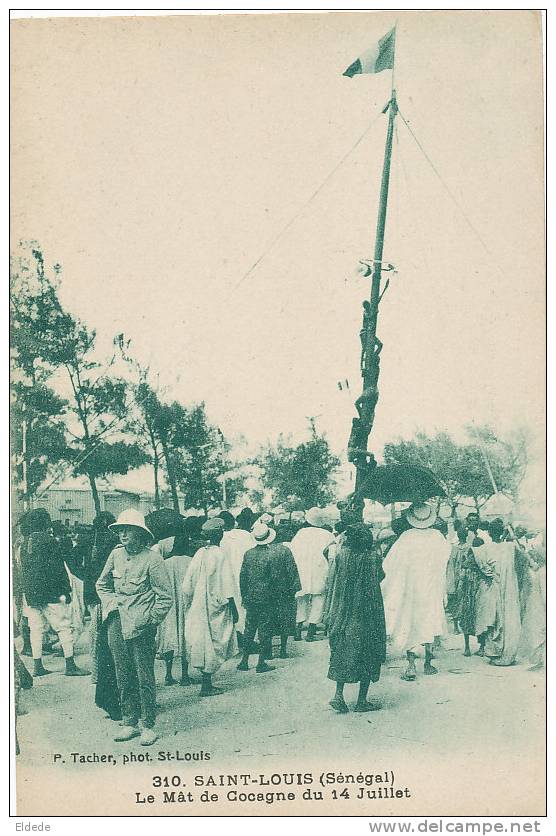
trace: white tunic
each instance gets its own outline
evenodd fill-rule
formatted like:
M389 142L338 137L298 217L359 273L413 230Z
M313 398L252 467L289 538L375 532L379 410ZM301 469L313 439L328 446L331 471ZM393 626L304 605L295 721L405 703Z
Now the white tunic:
M238 611L239 618L235 628L242 634L245 629L246 610L241 606L241 595L239 583L239 579L244 556L247 551L256 545L254 538L250 533L242 529L234 529L224 532L220 546L228 555L234 576L235 588L234 597Z
M157 630L156 645L157 655L162 656L170 652L174 655L182 656L185 652L184 633L184 611L182 585L188 567L193 557L184 555L168 557L174 547L175 537L172 536L161 540L151 548L158 550L164 560L164 564L168 573L172 590L173 604L167 615L158 626Z
M168 573L172 592L173 603L168 613L158 627L157 632L157 652L159 656L171 652L175 655L183 655L185 651L185 640L184 609L182 587L186 572L192 560L190 556L175 555L165 559L164 564Z
M185 645L189 665L207 673L213 673L228 659L238 653L236 633L228 601L235 596L235 587L232 569L226 552L218 546L207 546L198 550L192 559L183 582L183 593L185 612Z
M335 539L333 534L325 529L313 527L301 528L293 538L290 545L299 573L302 588L297 596L312 595L319 595L324 593L328 570L328 562L324 555L324 551Z
M443 535L436 528L416 529L412 528L401 535L391 548L383 564L385 579L382 584L387 633L391 640L393 649L399 651L411 650L425 643L433 643L435 637L445 634L447 630L444 608L444 599L446 588L446 569L451 549Z

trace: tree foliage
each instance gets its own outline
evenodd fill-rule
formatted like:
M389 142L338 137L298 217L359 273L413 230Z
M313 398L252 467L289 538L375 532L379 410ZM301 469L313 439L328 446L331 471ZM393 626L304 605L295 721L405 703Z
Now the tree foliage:
M331 452L326 436L318 434L313 425L309 440L293 447L282 435L275 445L269 445L256 460L261 469L261 477L263 485L272 492L274 502L293 506L300 506L306 509L315 505L323 506L333 499L333 476L341 461Z
M127 426L134 435L152 464L155 486L155 506L159 506L160 491L159 470L163 462L175 511L180 511L178 491L185 493L185 502L188 507L208 508L215 505L232 504L244 489L244 478L237 474L228 474L231 466L228 456L229 446L220 430L209 422L204 403L194 405L188 408L176 401L165 403L149 381L149 371L130 357L126 356L137 382L133 385L135 396L135 407Z
M468 425L467 432L472 444L480 448L485 467L489 467L494 481L499 491L506 493L515 501L518 496L520 486L524 478L529 462L530 434L524 427L519 427L505 437L495 432L493 428L487 425L482 426Z
M477 427L471 426L466 429L469 441L458 445L447 432L440 432L431 437L420 431L412 440L400 440L385 445L383 453L385 463L420 464L430 468L444 488L450 501L454 504L462 497L470 497L474 499L478 507L496 492L493 483L492 476L497 489L515 498L527 464L527 438L524 432L520 431L510 438L502 440L489 426Z
M31 499L45 479L51 466L68 459L71 451L67 443L65 425L62 419L65 412L65 402L44 384L29 386L16 381L13 385L13 400L11 406L11 440L13 453L16 461L15 473L25 499Z
M65 407L65 412L75 416L74 426L65 425L72 440L64 455L74 466L76 472L86 474L90 483L97 513L101 510L95 478L113 473L124 473L146 460L139 447L120 441L107 441L107 433L125 416L127 407L127 384L123 379L109 376L108 372L115 358L110 360L103 371L97 361L92 359L97 333L64 309L58 295L58 287L60 268L56 266L52 279L47 275L41 250L31 245L31 258L27 255L18 261L19 269L13 272L12 296L17 325L15 329L14 350L16 361L33 385L61 370L67 375L72 397ZM41 378L31 376L40 369Z
M229 472L234 468L229 458L230 446L220 429L209 422L204 402L197 404L188 409L174 401L169 407L167 415L171 422L168 428L168 442L174 462L177 482L185 495L187 505L204 509L225 504L232 505L244 489L243 477ZM226 482L224 495L224 477Z
M71 453L67 440L65 420L68 402L55 393L49 382L56 369L42 355L42 335L50 326L48 294L39 279L36 258L23 252L19 257L12 259L10 265L10 352L12 387L10 418L11 447L15 462L14 470L20 493L25 502L31 500L46 477L50 467L67 459Z

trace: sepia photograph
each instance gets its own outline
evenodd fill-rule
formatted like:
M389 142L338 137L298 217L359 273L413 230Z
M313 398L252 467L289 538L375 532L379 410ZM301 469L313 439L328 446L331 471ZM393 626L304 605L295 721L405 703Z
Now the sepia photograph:
M12 780L16 816L453 816L542 817L546 815L546 347L544 17L540 10L306 11L99 13L15 14L10 19L10 353L11 536L10 649Z

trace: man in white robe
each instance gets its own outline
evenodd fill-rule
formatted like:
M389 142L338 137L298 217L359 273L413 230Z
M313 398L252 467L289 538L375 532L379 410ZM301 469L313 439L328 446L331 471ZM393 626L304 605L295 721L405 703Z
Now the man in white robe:
M224 530L220 547L228 554L234 577L235 589L234 598L238 612L238 618L236 629L240 643L245 629L246 610L241 604L241 595L239 581L242 564L245 553L256 545L253 535L248 531L235 527L236 522L232 514L227 511L222 511L219 516L224 521Z
M475 558L478 564L493 567L492 586L494 594L494 617L486 635L485 654L490 660L490 665L507 666L515 663L519 645L521 626L519 589L515 563L516 559L516 542L504 540L505 526L501 518L497 518L489 524L490 543L486 543L475 550Z
M407 653L408 667L401 679L414 682L416 675L415 660L421 647L425 648L424 673L430 675L438 672L432 664L432 647L435 637L444 635L447 631L444 606L444 599L446 592L446 569L451 550L450 546L441 532L433 528L437 513L428 504L413 505L405 514L411 528L403 533L392 546L383 563L385 578L382 587L387 631L393 650Z
M185 645L189 666L199 669L202 673L201 696L211 696L221 693L221 689L212 686L212 676L226 660L237 654L238 650L235 627L238 615L234 599L235 591L234 577L227 553L220 546L224 525L220 518L211 518L201 528L209 544L199 549L191 560L183 582L183 594L185 613Z
M305 515L306 522L310 525L299 530L292 539L290 545L298 570L302 589L297 595L297 627L295 639L301 641L301 631L304 623L308 623L306 641L314 641L317 627L322 617L325 589L328 570L328 561L324 551L334 542L334 534L323 527L328 523L328 518L321 509L315 507L308 510Z

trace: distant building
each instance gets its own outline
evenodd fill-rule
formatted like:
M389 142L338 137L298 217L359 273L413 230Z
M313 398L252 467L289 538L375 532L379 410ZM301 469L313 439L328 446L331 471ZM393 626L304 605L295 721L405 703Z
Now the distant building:
M91 524L96 514L92 493L89 486L77 479L71 479L49 488L41 495L32 501L32 507L41 507L46 509L53 520L59 520L65 525L71 528L78 524ZM111 512L116 518L124 509L133 508L145 515L154 510L154 494L147 492L118 489L108 484L99 484L98 488L101 510ZM171 497L163 493L161 497L161 507L172 508ZM185 497L179 493L180 511L183 511ZM23 509L15 508L17 518Z

